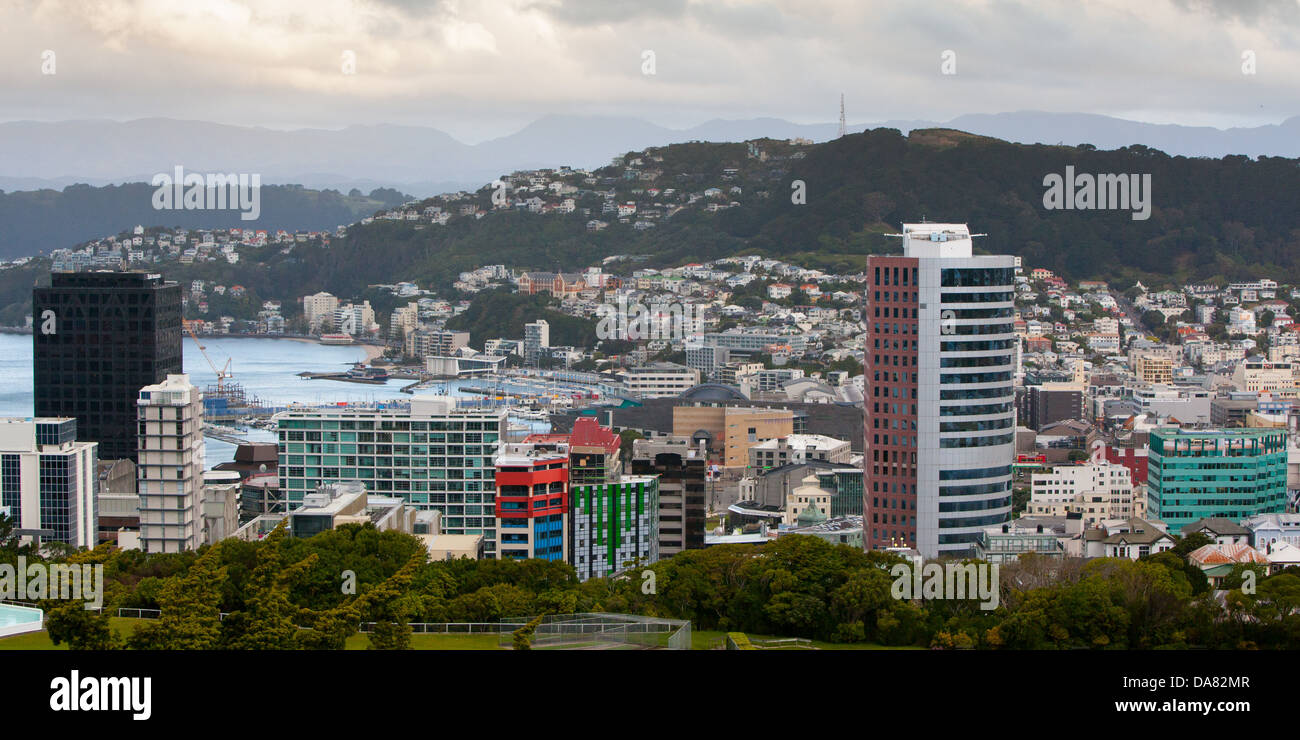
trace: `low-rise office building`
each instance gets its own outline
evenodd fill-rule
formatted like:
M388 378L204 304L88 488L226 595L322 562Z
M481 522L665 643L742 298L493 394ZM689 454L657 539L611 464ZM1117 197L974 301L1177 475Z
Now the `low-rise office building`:
M1059 517L1024 517L1004 524L984 528L974 554L976 558L998 565L1015 562L1024 554L1033 554L1054 559L1060 559L1065 555L1062 539L1068 532L1062 524L1058 532L1058 520L1065 521Z
M642 397L650 398L677 396L700 383L700 370L673 363L661 362L632 368L626 371L624 379L629 391Z
M305 496L301 504L287 513L262 515L235 531L232 536L247 541L260 540L276 528L281 522L285 522L289 535L296 537L310 537L346 524L370 524L381 531L394 530L414 534L416 529L417 512L401 498L371 494L362 481L350 480L324 484Z
M849 516L832 518L817 522L798 523L793 527L778 531L778 537L793 535L815 536L833 544L841 544L860 550L864 547L862 516Z
M833 463L848 464L851 460L850 442L823 435L807 434L793 434L786 436L767 440L754 445L748 449L750 470L759 471L774 469L789 464L814 460Z
M74 547L94 548L98 543L97 476L97 442L77 442L77 420L73 418L0 418L0 510L13 520L22 543L62 542Z

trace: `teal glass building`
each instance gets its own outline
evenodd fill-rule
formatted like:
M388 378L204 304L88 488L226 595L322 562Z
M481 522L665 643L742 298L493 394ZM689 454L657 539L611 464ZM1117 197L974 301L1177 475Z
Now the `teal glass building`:
M1149 446L1148 517L1166 522L1169 533L1180 534L1183 526L1205 517L1224 517L1236 522L1257 514L1285 512L1287 497L1287 434L1285 429L1263 428L1196 430L1163 429L1151 431Z
M436 510L442 513L442 534L483 534L487 558L495 558L498 537L495 510L495 458L507 423L505 410L479 411L455 408L452 399L415 396L410 402L384 405L311 408L283 412L277 415L280 490L290 509L297 508L307 494L323 484L359 479L373 495L399 497L416 510Z

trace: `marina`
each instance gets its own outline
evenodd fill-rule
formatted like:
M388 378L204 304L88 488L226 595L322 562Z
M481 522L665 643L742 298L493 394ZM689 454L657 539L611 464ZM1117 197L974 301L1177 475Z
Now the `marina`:
M195 384L205 384L206 464L211 465L232 460L236 445L246 442L275 442L273 415L294 408L337 406L343 404L385 406L408 398L415 393L452 396L463 408L504 409L509 411L511 436L549 430L549 414L555 410L614 401L622 389L594 374L554 371L514 370L494 376L456 379L429 377L413 368L379 368L365 365L372 347L360 344L332 345L287 338L203 336L203 351L194 341L184 343L184 368ZM32 413L32 335L0 334L0 375L13 380L0 390L0 415L29 417ZM307 380L330 380L336 382L316 383Z
M238 442L275 442L274 432L268 431L271 416L294 405L323 406L345 403L382 403L401 396L399 387L410 382L394 378L376 383L310 383L297 376L301 371L337 373L367 359L367 345L332 346L289 338L206 336L201 341L219 370L229 360L218 385L217 375L193 341L185 341L183 367L193 383L205 387L205 417L221 428L208 434L204 460L208 466L232 460ZM0 376L9 381L0 388L0 415L26 417L33 415L32 372L32 335L0 334Z

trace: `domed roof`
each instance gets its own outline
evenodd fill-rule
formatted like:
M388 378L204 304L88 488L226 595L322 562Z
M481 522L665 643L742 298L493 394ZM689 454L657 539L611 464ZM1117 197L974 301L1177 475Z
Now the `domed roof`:
M816 505L815 501L810 501L806 507L801 511L796 518L797 525L801 527L816 525L826 521L827 517Z
M703 383L688 389L679 396L685 399L712 401L741 400L749 400L738 387L719 383Z
M819 524L827 520L827 514L818 508L817 503L819 499L824 498L829 502L830 492L818 486L818 479L816 475L811 473L801 480L802 484L793 490L792 495L808 497L808 504L796 515L796 524L801 527Z

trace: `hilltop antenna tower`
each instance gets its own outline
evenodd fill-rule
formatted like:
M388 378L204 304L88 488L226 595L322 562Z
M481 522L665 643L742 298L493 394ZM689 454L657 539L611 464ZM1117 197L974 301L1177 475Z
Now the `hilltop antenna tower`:
M839 125L838 138L841 138L845 136L847 132L846 127L846 123L844 99L844 96L842 92L841 97L840 106Z

